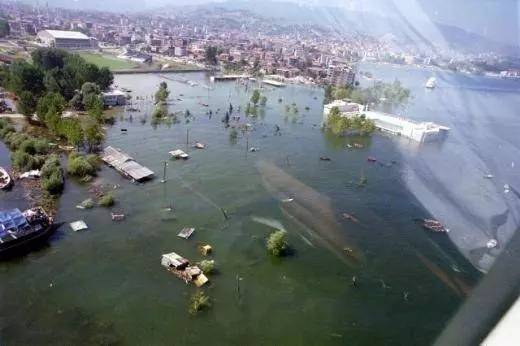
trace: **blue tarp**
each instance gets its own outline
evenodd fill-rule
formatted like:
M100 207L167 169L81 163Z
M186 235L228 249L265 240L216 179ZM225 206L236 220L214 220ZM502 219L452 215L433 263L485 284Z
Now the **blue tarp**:
M28 223L25 217L19 209L11 209L7 210L0 211L0 237L6 234L8 229L9 230L17 231Z

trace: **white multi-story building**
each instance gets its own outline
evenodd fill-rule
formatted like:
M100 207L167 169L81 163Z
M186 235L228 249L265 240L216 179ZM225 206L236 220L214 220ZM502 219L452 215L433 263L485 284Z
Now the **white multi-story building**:
M336 100L331 103L324 105L323 121L326 123L331 110L335 107L339 109L343 116L349 117L363 114L366 118L374 121L376 127L381 131L409 138L421 143L438 140L444 138L449 130L449 128L432 122L420 122L394 115L381 112L371 111L364 111L365 106L355 103L351 103L341 100Z

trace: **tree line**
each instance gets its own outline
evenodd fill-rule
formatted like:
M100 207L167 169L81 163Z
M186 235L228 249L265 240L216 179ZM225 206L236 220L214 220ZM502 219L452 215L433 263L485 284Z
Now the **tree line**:
M32 63L18 59L9 66L0 68L0 83L3 87L16 95L18 112L30 117L35 113L42 124L53 134L64 139L71 145L77 147L86 144L90 151L102 142L103 136L101 125L104 120L103 115L103 102L101 96L101 91L105 90L113 83L113 74L105 67L99 68L95 65L87 62L78 54L69 53L63 50L51 48L39 48L31 53ZM67 107L77 110L84 110L88 112L88 117L62 117L64 111Z

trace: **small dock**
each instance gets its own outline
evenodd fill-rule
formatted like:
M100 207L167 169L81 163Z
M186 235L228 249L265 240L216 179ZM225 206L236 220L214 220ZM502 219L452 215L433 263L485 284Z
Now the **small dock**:
M249 75L241 74L243 75L229 75L211 76L210 78L211 82L224 81L231 81L241 79L246 79L252 77Z
M284 87L287 85L281 82L269 79L265 79L261 81L264 82L262 83L269 85L277 87Z

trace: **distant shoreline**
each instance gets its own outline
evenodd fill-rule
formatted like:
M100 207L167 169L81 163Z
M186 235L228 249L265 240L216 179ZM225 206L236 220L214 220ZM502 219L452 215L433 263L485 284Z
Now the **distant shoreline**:
M203 68L197 68L181 69L177 68L169 69L162 69L158 68L156 69L130 69L112 70L113 75L114 74L135 74L158 73L183 73L202 72L211 71L211 70Z

